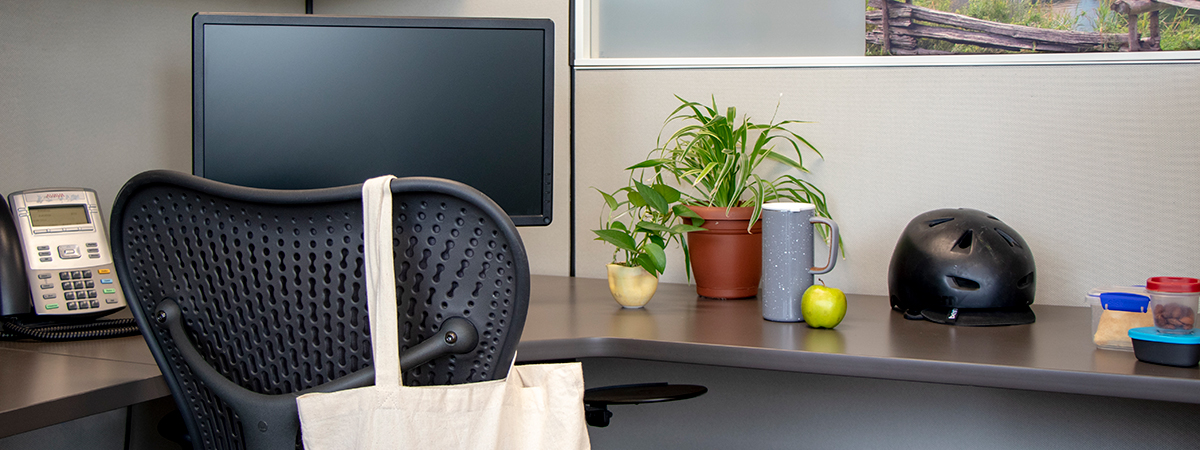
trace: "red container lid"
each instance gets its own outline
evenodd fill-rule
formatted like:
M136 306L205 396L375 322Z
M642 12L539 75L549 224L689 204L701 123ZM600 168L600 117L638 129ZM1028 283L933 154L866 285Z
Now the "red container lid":
M1200 293L1200 279L1185 277L1160 277L1147 278L1146 286L1148 290L1160 292L1179 293Z

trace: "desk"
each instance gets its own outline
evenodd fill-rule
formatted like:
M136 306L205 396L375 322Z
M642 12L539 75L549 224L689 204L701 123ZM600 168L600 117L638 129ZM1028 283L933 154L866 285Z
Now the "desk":
M139 336L121 338L57 343L0 342L0 438L168 396L170 393L143 339Z
M605 280L544 276L534 276L529 314L518 352L518 362L575 359L597 359L612 358L860 378L1178 402L1200 405L1200 370L1168 367L1137 362L1132 353L1096 350L1089 339L1090 311L1085 308L1034 305L1039 320L1033 325L986 328L953 327L922 321L908 321L889 309L885 297L848 295L849 311L844 322L834 330L813 330L803 325L762 321L757 300L699 300L691 286L664 284L644 310L623 310L611 299ZM170 395L141 337L67 343L0 342L0 437L2 437Z
M890 310L886 296L848 295L847 318L834 330L809 329L804 323L776 323L763 320L758 300L719 300L699 298L691 286L663 283L649 304L642 310L624 310L611 298L605 280L558 277L535 277L531 305L518 354L520 361L597 357L611 357L782 371L1129 398L1200 404L1200 370L1156 365L1137 361L1132 352L1097 350L1090 339L1091 311L1083 307L1033 305L1038 321L1030 325L995 327L954 327L926 321L911 321Z
M707 385L709 393L699 398L663 404L613 407L612 426L588 430L595 449L848 448L920 449L1107 448L1196 448L1200 438L1200 370L1154 365L1137 361L1132 352L1097 350L1090 339L1091 313L1089 308L1033 305L1038 321L1029 325L979 328L957 327L906 319L891 310L885 296L848 295L848 317L834 330L809 329L805 324L764 322L758 300L701 300L690 286L663 284L644 310L622 310L610 296L605 280L538 277L518 356L523 361L575 358L582 360L587 387L658 381Z

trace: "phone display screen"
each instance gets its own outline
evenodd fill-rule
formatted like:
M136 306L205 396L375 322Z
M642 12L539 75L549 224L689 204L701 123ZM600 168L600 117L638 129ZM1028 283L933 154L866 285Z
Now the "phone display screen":
M85 225L90 223L90 219L86 205L69 205L65 206L28 207L31 226L40 227L74 225Z

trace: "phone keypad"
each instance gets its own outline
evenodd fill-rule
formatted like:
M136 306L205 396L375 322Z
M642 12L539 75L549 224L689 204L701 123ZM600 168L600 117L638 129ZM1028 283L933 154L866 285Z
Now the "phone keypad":
M36 278L43 281L39 284L45 310L53 310L64 306L66 311L73 311L109 309L121 306L123 302L117 288L116 278L112 269L100 268L38 273ZM100 285L104 285L104 289L97 289L97 280ZM52 280L57 272L57 284Z

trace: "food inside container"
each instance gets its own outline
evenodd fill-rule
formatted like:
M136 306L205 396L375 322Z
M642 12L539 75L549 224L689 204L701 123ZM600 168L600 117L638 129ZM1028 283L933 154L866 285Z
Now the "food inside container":
M1087 300L1093 311L1092 331L1094 344L1099 348L1114 350L1133 351L1133 343L1128 333L1131 328L1153 326L1153 316L1147 311L1150 300L1143 286L1113 286L1094 289L1089 293Z
M1193 334L1197 307L1200 307L1200 279L1185 277L1152 277L1147 280L1146 287L1151 299L1151 309L1153 313L1154 325L1160 333L1175 334Z

